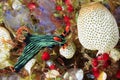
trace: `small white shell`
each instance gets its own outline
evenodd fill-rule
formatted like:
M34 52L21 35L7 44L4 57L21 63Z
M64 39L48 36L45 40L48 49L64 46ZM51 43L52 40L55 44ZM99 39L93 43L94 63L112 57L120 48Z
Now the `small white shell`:
M74 79L70 76L69 75L69 80L73 80Z
M68 79L69 75L69 74L70 73L66 72L63 77L64 79Z
M113 48L110 52L110 56L115 62L119 60L120 58L120 52L118 50L114 49Z
M48 60L47 62L46 60L46 64L49 66L50 66L54 63L53 62L52 60Z
M61 74L56 70L52 70L48 71L46 74L45 72L46 78L55 78Z
M22 8L22 4L19 0L15 0L12 5L12 8L15 10L20 10L18 9Z
M77 80L83 80L83 78L84 74L82 69L81 69L77 71L75 75L76 75Z
M63 78L66 80L83 80L84 74L83 70L81 69L70 69L64 74Z
M107 79L107 75L103 70L103 73L102 71L97 79L98 80L106 80Z
M31 74L31 69L32 67L35 63L36 59L31 59L25 66L24 68L28 71L29 74Z
M73 57L75 53L76 49L75 44L73 43L68 43L68 46L67 44L66 48L61 47L60 50L59 50L61 55L67 59L69 59Z

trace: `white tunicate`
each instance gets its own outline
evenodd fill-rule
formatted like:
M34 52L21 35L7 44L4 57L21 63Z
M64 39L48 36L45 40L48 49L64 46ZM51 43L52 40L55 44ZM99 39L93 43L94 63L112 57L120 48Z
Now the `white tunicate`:
M117 24L114 17L113 16L107 8L106 8L101 4L97 2L92 2L94 3L89 3L82 6L80 10L77 23L78 31L78 35L80 43L86 48L92 50L98 50L99 52L100 53L107 52L114 48L118 42L119 38L119 32Z

